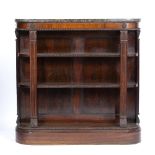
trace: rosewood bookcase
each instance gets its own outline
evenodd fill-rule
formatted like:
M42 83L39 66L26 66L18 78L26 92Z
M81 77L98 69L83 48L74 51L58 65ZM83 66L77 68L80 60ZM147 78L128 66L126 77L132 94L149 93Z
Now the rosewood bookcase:
M17 19L16 37L17 75L17 114L16 141L25 144L131 144L140 142L140 131L138 115L139 115L139 36L140 30L138 26L140 19L63 19L59 20L47 19Z

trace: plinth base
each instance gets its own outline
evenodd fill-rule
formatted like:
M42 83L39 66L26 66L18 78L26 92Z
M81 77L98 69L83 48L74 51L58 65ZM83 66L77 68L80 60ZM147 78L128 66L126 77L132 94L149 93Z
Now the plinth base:
M40 126L36 128L17 126L16 131L16 140L18 143L25 144L134 144L140 142L140 128L138 125L134 124L130 124L126 127L122 128L118 126L108 126L110 127L95 126L89 125L91 126L83 126L77 125L73 126L73 125L69 126L65 126L64 129L62 126L58 126L46 127Z

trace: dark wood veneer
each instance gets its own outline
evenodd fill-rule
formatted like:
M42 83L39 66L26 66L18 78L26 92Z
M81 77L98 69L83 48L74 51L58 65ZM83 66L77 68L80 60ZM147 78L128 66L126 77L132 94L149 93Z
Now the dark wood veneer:
M18 113L16 132L16 141L23 144L131 144L140 142L139 113L139 26L138 28L139 19L95 19L97 20L90 19L84 20L80 19L48 20L50 19L41 20L29 19L31 20L18 19L16 31L17 67L17 115Z

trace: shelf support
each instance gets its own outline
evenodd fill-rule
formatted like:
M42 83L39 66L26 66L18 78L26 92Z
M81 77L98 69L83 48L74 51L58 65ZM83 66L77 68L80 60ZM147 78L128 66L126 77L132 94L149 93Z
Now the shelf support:
M81 58L74 58L73 61L73 68L74 72L72 77L73 77L72 81L78 84L81 83L82 79L82 62ZM82 90L78 89L73 89L72 92L72 99L73 109L73 113L77 115L80 113L80 103L81 97L83 90L81 89ZM77 37L78 38L74 38L73 41L73 47L72 47L74 52L78 53L79 51L83 53L84 49L84 47L83 38Z
M121 31L120 32L120 98L119 115L119 121L120 127L126 127L127 125L127 102L126 104L127 100L127 62L128 40L128 32L127 30L123 30Z
M32 29L29 33L30 49L30 103L31 115L30 124L31 122L31 127L37 127L38 125L37 107L37 31L32 31Z

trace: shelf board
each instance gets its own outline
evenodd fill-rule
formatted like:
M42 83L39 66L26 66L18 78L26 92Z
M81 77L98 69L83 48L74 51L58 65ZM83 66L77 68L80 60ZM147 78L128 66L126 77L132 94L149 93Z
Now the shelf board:
M93 83L95 84L89 83L91 84L85 83L39 83L37 86L37 88L120 88L120 84L110 83ZM28 82L22 82L18 83L19 88L20 86L29 88L30 87L30 83ZM130 82L127 87L130 88L138 87L138 84L134 82Z
M102 53L101 52L95 53L90 53L86 52L88 53L84 52L86 53L79 52L75 52L65 53L61 52L57 53L48 53L42 52L44 53L38 53L37 56L38 58L42 58L43 56L43 58L54 57L120 57L120 53L114 53L110 52L112 53L108 52ZM19 56L25 57L29 57L29 53L27 52L22 52L18 54L20 55ZM138 56L138 53L128 53L128 57L133 57Z
M119 127L116 123L112 122L112 121L108 123L106 122L88 122L90 121L81 122L83 121L79 122L75 122L77 121L71 122L73 121L69 122L59 121L56 122L56 121L47 122L40 120L39 125L37 128L34 129L38 130L43 129L49 131L55 129L63 130L67 129L80 130L89 130L94 128L98 130L102 130L106 129L105 130L109 129L116 130L118 131L122 129L122 128ZM21 122L20 127L20 128L25 129L23 128L27 129L31 129L29 125L29 122ZM128 129L136 129L136 127L135 123L128 123L127 128Z

